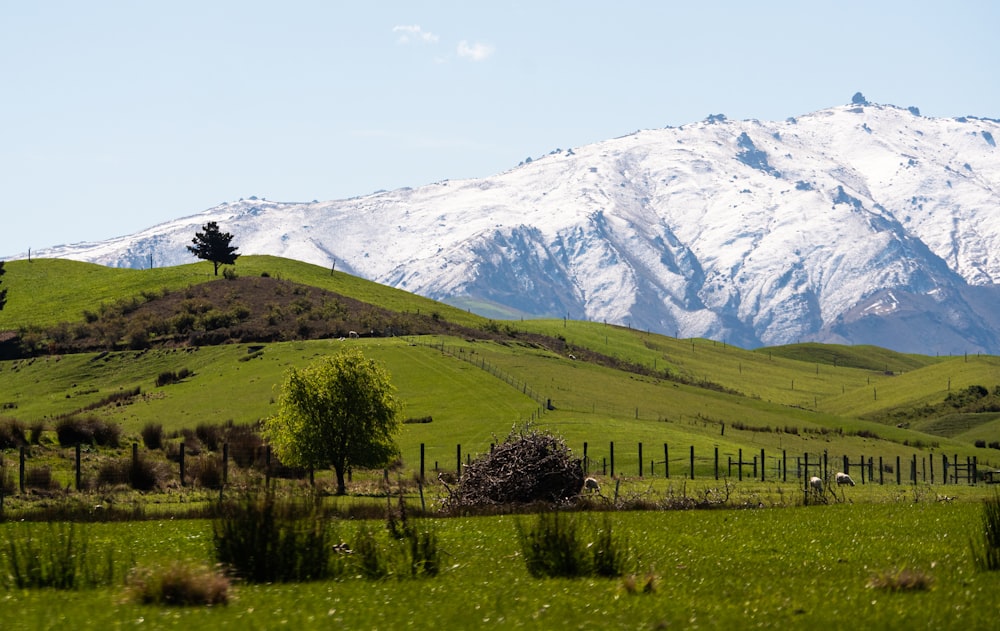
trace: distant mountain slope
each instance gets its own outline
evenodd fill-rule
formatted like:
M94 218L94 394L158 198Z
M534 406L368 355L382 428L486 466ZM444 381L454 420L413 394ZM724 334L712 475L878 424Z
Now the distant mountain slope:
M551 153L492 177L439 183L332 202L284 203L249 198L105 242L54 247L36 254L131 267L170 265L192 260L186 249L196 228L212 219L234 234L241 252L273 254L329 266L489 315L563 316L620 323L673 335L711 337L747 347L809 341L873 344L901 351L927 353L1000 352L1000 217L1000 155L996 147L1000 123L978 118L936 119L890 105L858 104L836 107L780 122L730 121L721 116L676 128L639 131L620 138Z

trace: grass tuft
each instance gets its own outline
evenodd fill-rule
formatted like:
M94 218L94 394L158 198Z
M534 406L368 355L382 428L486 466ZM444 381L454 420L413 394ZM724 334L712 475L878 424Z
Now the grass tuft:
M164 568L153 568L147 567L137 568L128 576L126 593L129 600L136 603L181 606L224 605L228 604L231 584L229 578L217 570L181 562L175 562Z
M71 590L111 585L119 575L112 548L97 552L90 546L89 531L71 523L49 523L42 527L37 524L18 524L8 529L5 550L6 554L0 555L0 584L19 589L31 589L48 588Z
M534 526L527 526L520 520L516 522L518 540L529 572L533 577L576 577L596 575L608 577L621 576L628 562L629 554L627 547L612 537L610 521L606 516L601 528L596 530L592 541L588 541L580 526L581 514L552 511L537 513Z
M922 571L910 568L905 568L901 570L880 572L871 576L867 585L870 588L894 592L926 591L930 589L933 583L933 578Z
M244 580L256 583L318 580L332 577L338 573L338 566L333 561L332 545L325 521L316 506L305 503L277 499L272 491L260 493L248 492L243 498L222 504L219 509L221 516L213 522L213 541L216 560Z
M1000 570L1000 492L995 492L993 496L983 501L981 517L981 529L979 542L973 539L971 543L973 560L977 569L984 571L995 571Z

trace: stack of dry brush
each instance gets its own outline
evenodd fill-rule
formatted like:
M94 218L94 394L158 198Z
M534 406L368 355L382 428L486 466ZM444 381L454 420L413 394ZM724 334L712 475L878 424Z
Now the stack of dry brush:
M583 485L584 477L581 459L574 458L563 440L549 433L527 427L515 430L489 453L470 463L463 471L455 489L448 486L449 496L444 503L444 509L449 512L478 507L543 502L559 503L578 495Z

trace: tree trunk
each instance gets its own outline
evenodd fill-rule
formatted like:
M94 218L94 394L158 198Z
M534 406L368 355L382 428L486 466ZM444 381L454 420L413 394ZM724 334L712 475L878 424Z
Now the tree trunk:
M346 494L345 473L346 467L342 465L335 465L334 467L337 483L337 488L336 495L341 496Z

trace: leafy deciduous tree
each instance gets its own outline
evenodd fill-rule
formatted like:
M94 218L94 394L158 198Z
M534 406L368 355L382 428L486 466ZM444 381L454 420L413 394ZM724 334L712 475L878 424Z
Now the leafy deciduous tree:
M236 253L237 248L230 245L234 235L220 231L217 222L207 222L203 227L203 232L197 232L192 241L193 245L186 248L198 258L213 262L215 275L218 276L219 265L234 265L239 254Z
M393 438L400 426L398 415L401 406L393 394L395 390L385 369L355 349L319 360L302 369L291 368L287 373L280 392L278 413L264 421L264 433L271 443L279 459L287 465L317 468L332 467L336 474L338 495L346 493L345 476L348 466L369 467L384 466L400 452Z

